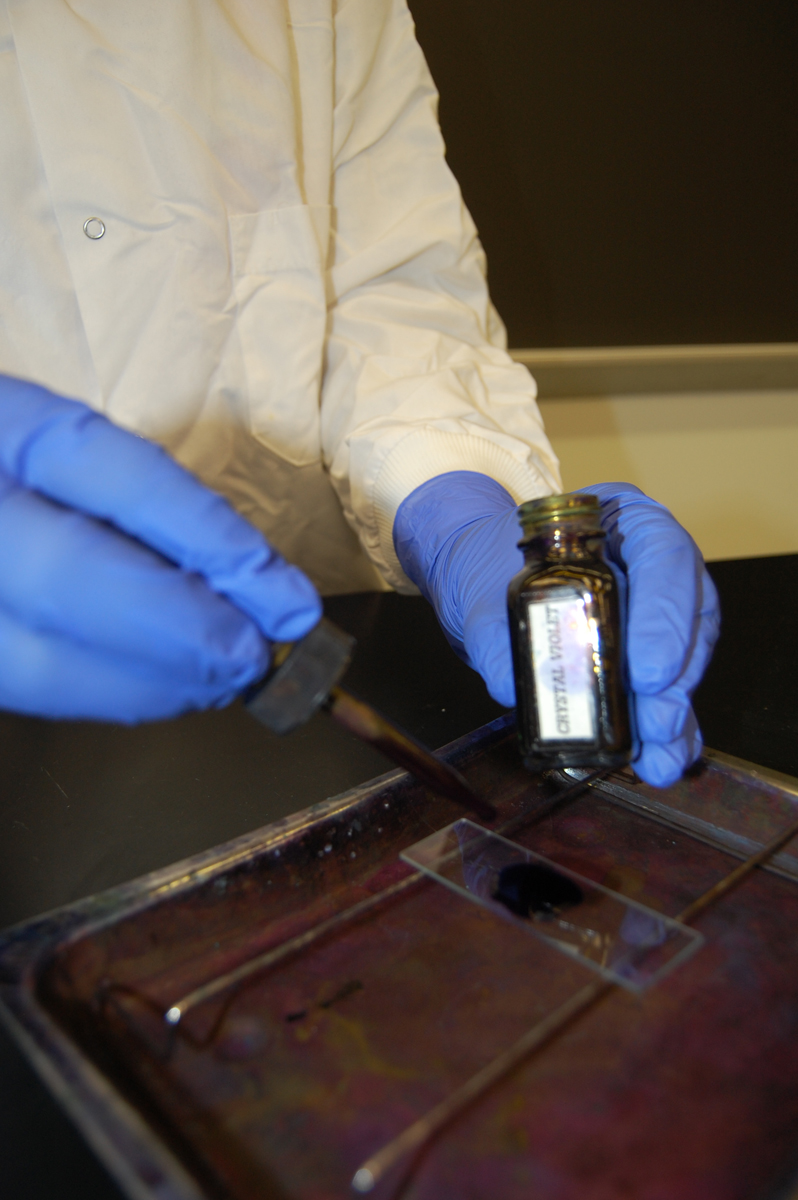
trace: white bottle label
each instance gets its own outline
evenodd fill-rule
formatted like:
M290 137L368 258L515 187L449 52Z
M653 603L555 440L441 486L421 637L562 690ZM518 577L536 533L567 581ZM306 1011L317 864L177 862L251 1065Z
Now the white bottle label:
M586 615L584 598L574 597L531 603L528 607L528 620L538 712L539 734L542 741L596 740L596 713L593 662L595 636Z

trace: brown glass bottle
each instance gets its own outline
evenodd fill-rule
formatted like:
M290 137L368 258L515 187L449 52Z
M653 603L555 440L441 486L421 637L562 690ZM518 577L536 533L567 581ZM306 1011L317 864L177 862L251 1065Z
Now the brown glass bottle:
M525 765L532 771L569 766L612 767L626 764L632 756L633 740L626 691L626 674L617 581L603 554L604 533L600 526L598 497L574 492L527 502L519 508L525 565L509 584L508 599L517 703L518 736Z

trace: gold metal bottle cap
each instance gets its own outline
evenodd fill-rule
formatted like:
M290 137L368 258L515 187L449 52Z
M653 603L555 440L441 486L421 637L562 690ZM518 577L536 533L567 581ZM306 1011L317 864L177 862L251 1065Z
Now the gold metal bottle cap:
M519 507L518 514L520 524L525 535L530 536L541 526L549 525L562 519L579 518L593 518L597 523L600 511L600 501L596 495L582 492L541 497L524 503Z

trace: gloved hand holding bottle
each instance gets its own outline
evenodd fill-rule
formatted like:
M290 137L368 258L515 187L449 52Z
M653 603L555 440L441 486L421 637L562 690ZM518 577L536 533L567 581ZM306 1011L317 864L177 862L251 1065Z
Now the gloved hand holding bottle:
M720 628L717 594L695 543L667 510L631 484L607 483L584 489L600 497L607 556L622 571L628 583L627 656L641 750L633 766L644 781L664 787L675 781L700 754L702 742L690 699L710 658ZM508 582L523 565L516 505L507 491L495 479L465 470L439 476L418 487L401 505L394 521L394 543L401 566L433 606L454 650L483 676L493 698L510 708L515 702L506 602Z
M321 616L321 603L312 583L271 548L259 532L157 446L118 427L83 404L59 397L31 383L0 376L0 708L51 717L94 718L131 722L167 717L192 709L223 705L268 669L270 640L293 640L307 633Z

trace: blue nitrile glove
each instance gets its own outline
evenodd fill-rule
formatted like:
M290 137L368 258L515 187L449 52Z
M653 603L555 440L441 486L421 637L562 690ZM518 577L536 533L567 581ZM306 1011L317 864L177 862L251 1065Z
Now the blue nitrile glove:
M268 668L270 640L292 640L308 632L321 616L321 603L310 581L269 547L261 534L157 446L119 428L83 404L60 397L29 383L0 376L0 708L51 717L92 718L134 722L171 716L187 710L224 705Z
M620 568L628 581L627 651L641 750L634 766L641 778L656 786L669 786L700 755L702 742L689 700L709 660L720 627L717 594L695 543L667 510L631 484L611 483L583 489L600 497L608 558ZM438 476L417 488L401 505L394 520L394 543L401 566L434 607L448 639L458 654L482 675L493 698L509 707L515 703L506 602L507 585L523 564L516 505L503 486L485 475L463 471Z

